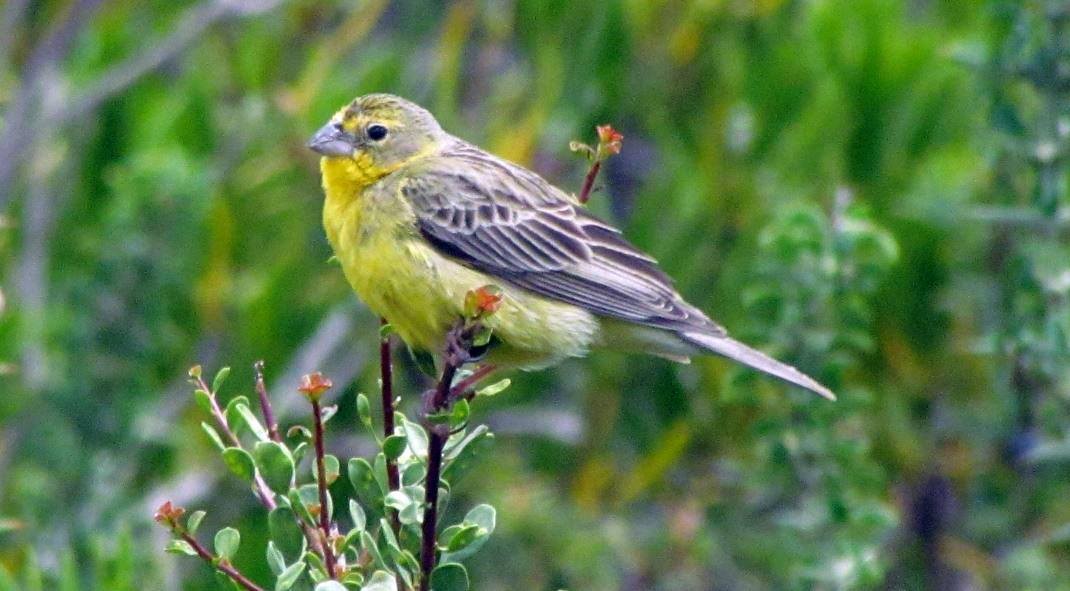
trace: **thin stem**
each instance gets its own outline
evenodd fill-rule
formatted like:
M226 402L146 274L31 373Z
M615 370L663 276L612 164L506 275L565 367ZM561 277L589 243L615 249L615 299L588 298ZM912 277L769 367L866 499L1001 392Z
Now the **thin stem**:
M425 507L422 526L421 569L422 574L420 586L421 591L430 591L430 577L436 563L437 517L437 509L439 486L441 479L442 452L448 435L448 427L444 425L429 425L428 468L425 486ZM430 398L424 405L425 418L446 408L449 403L452 383L460 363L451 359L452 355L447 353L443 373Z
M323 555L328 574L333 579L337 579L334 551L331 544L331 529L326 478L324 443L324 432L322 419L321 408L317 400L312 400L311 404L314 417L314 428L315 446L318 477L317 481L320 505L319 520L323 536Z
M601 160L595 159L586 175L578 197L579 203L586 203L589 199L596 178L599 173L601 165Z
M461 381L451 389L450 398L457 398L463 396L470 399L468 391L495 370L497 369L497 366L490 364L486 364L481 366Z
M263 373L264 367L264 361L260 360L254 363L255 381L255 386L259 399L261 408L270 438L278 443L282 443L282 439L279 432L278 424L275 418L272 406L267 392Z
M389 334L381 336L379 352L380 356L382 409L383 415L384 437L389 437L394 434L395 426L395 412L393 388L393 376ZM400 475L396 461L392 459L387 459L387 475L389 491L392 492L400 488ZM389 509L391 523L395 533L400 532L400 522L396 510ZM385 318L380 318L380 326L387 326L388 322Z
M248 591L264 591L264 589L257 585L240 572L232 565L228 562L219 560L193 537L187 532L179 532L180 537L190 545L201 558L225 574L240 586Z
M209 393L209 398L212 414L220 428L235 448L244 449L236 434L230 427L223 410L219 405L215 394L201 378L198 378L199 386L205 391ZM254 474L254 481L256 485L256 493L261 502L269 511L274 510L277 506L275 502L273 493L257 470Z

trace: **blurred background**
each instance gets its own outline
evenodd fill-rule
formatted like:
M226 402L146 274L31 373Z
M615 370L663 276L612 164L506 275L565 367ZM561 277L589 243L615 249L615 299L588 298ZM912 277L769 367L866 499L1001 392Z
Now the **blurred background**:
M236 563L265 582L263 515L246 487L229 476L205 435L185 379L189 365L234 366L223 397L252 393L252 362L263 359L284 424L303 419L295 387L300 374L320 369L334 379L342 414L331 423L331 447L344 456L370 449L352 414L355 391L377 392L376 319L353 297L322 236L317 159L303 144L333 111L358 94L385 90L428 106L446 128L577 192L587 163L567 149L570 139L594 141L594 124L611 123L625 135L623 154L610 160L590 206L659 259L684 294L738 336L800 366L840 393L834 405L713 358L687 365L603 352L549 371L514 375L514 388L475 407L476 417L497 432L496 442L455 489L454 513L480 501L497 506L500 527L469 568L478 590L929 589L1070 589L1070 248L1066 143L1070 130L1070 1L946 0L468 1L150 0L3 0L0 20L0 589L136 589L207 589L216 584L204 564L162 553L167 536L150 518L162 499L209 510L208 525L239 524L246 537ZM415 409L420 376L398 350L405 407Z

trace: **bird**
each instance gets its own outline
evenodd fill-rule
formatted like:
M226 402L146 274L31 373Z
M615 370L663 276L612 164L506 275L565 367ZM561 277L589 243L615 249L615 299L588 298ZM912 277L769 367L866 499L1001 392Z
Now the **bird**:
M574 195L563 191L533 171L499 157L445 131L429 111L410 101L387 93L359 96L336 112L310 139L307 146L319 155L324 194L323 225L328 240L350 286L371 310L385 319L411 350L435 353L464 312L465 295L474 289L491 284L501 291L500 308L484 320L494 339L482 362L497 368L538 369L602 348L649 354L685 364L695 355L717 354L834 401L834 392L802 372L730 337L725 329L683 298L653 258L628 242L617 228L593 215Z

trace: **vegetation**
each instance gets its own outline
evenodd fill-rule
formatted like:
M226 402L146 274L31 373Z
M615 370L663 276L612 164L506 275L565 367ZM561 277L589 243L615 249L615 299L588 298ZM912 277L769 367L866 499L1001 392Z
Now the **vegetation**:
M168 499L172 511L206 509L198 542L265 589L298 557L267 558L272 527L247 479L245 455L217 450L186 382L190 365L235 367L223 388L199 388L244 418L241 443L257 465L257 416L257 359L280 426L307 422L309 403L297 393L302 375L319 370L333 381L324 457L372 459L387 452L376 395L365 409L358 392L380 393L379 322L354 300L322 237L317 161L304 142L335 108L365 91L395 92L429 107L446 128L578 192L591 165L568 147L607 122L626 137L619 154L603 162L588 205L660 261L687 297L740 338L795 364L838 392L831 404L713 358L686 365L605 352L548 371L514 375L507 393L479 399L473 412L497 435L451 485L442 525L464 523L473 507L495 507L494 535L463 563L476 589L667 590L681 589L1060 588L1070 587L1070 405L1070 305L1067 156L1070 116L1070 7L1065 0L853 0L718 2L415 1L209 0L191 1L7 0L0 16L0 589L215 589L214 570L163 552L171 537L151 519ZM415 532L390 555L386 493L362 498L339 461L332 499L357 498L385 564L359 572L367 579L418 556ZM404 350L394 347L399 413L417 418L429 382ZM296 470L294 484L313 484L311 453ZM335 510L343 542L358 518ZM299 430L283 444L293 456L306 435Z

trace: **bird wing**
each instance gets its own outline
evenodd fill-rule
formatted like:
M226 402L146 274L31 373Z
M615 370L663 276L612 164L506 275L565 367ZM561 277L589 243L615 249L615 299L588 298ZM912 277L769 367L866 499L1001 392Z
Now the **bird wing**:
M469 144L459 144L436 158L423 161L406 179L401 188L403 197L412 205L420 232L438 251L471 267L548 298L572 304L601 315L670 330L694 330L718 336L725 332L697 309L684 302L655 260L628 243L616 228L596 218L535 173L495 157Z

